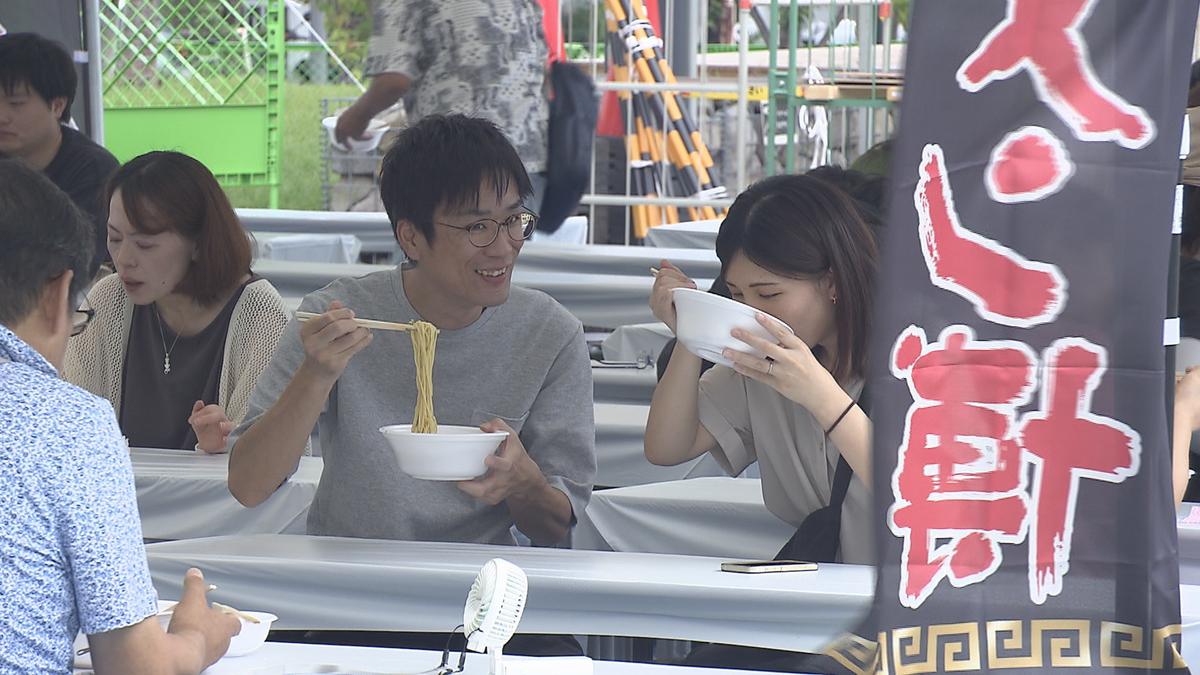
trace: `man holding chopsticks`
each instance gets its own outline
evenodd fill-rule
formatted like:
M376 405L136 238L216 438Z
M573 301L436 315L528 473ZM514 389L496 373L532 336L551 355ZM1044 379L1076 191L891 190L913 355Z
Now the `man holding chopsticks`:
M460 115L434 115L403 131L383 161L379 190L407 261L399 267L357 278L339 280L303 299L299 310L321 314L302 323L294 320L285 330L272 361L259 380L243 422L230 437L229 488L238 501L252 507L267 499L294 472L314 425L318 429L325 468L308 516L308 534L393 539L515 544L513 525L536 545L553 545L563 540L589 499L596 468L591 373L581 322L545 293L511 286L512 267L537 218L521 204L532 188L516 151L492 122ZM475 480L452 482L422 480L403 474L380 426L411 422L417 397L412 342L404 331L373 331L356 323L355 317L399 323L426 320L439 329L433 374L434 410L440 423L509 431L509 436L486 462L489 472Z
M262 502L293 472L313 426L319 430L325 470L307 521L309 534L513 544L512 524L538 546L561 542L589 497L595 470L591 373L581 323L545 293L510 287L513 265L537 218L521 206L532 187L514 148L490 121L459 115L429 116L401 133L383 161L380 191L407 261L403 266L356 279L342 279L306 297L299 308L323 315L289 327L250 401L250 413L232 436L229 488L248 507ZM491 471L480 479L455 484L418 480L402 474L379 427L408 421L416 403L411 341L403 332L370 331L354 322L355 317L403 323L423 319L440 328L434 372L435 410L440 422L510 430L511 436L487 462Z

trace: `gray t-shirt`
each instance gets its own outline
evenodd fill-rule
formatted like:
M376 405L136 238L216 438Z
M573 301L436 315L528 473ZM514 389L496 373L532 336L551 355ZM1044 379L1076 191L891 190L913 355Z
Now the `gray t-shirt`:
M434 369L434 410L439 424L478 425L499 416L516 430L528 453L554 487L567 494L575 514L584 511L596 473L591 373L581 323L554 300L540 292L513 286L508 302L486 310L467 328L439 332ZM324 471L308 517L308 534L394 539L513 544L512 519L506 505L490 506L461 491L455 483L417 480L402 473L380 426L411 423L416 401L415 369L410 338L404 332L376 331L372 343L353 357L332 390L318 424ZM342 278L304 298L300 310L323 313L334 299L355 311L358 317L404 323L421 318L405 297L401 272L396 268L357 278ZM246 416L229 441L234 453L236 439L276 401L304 358L298 323L293 320L286 328L271 363L259 379Z
M829 504L839 451L807 409L791 401L767 385L749 379L724 366L713 367L702 376L698 406L700 421L719 443L710 453L729 474L737 475L755 460L759 461L764 503L774 515L796 527L812 512ZM856 474L851 481L842 508L840 562L875 564L870 493ZM858 397L862 387L861 380L843 387L851 396Z
M402 73L413 81L403 100L410 123L432 114L456 112L491 120L504 132L529 172L540 172L546 169L549 102L543 87L548 54L541 9L536 0L378 0L374 14L366 71L371 76L386 72Z

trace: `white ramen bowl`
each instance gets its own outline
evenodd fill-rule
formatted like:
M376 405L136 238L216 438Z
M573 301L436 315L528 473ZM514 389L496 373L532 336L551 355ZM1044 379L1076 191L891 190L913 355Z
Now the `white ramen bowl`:
M257 624L242 617L238 617L241 624L240 632L231 638L229 648L224 656L240 656L251 653L265 642L271 626L278 619L276 615L264 612L245 612L241 613L259 619ZM168 629L176 602L169 602L159 600L159 610L156 617L165 632Z
M239 617L241 628L239 634L231 638L229 647L225 656L230 657L240 656L251 653L262 645L266 640L271 627L278 617L271 613L252 611L243 611L242 613L257 619L258 623L250 621L243 617Z
M731 335L733 328L740 328L751 334L773 342L777 341L755 318L759 311L748 305L710 293L688 288L673 289L673 299L677 315L676 324L676 334L680 343L693 353L715 363L731 367L734 363L721 355L726 348L764 358L764 354ZM768 314L768 318L789 332L793 332L787 324Z
M338 143L335 133L338 116L330 116L323 119L322 123L328 134L330 144L338 149L351 152L364 153L371 152L378 147L383 136L389 129L387 123L377 119L372 118L364 132L365 139L359 139L352 137L347 137L345 145Z
M380 430L391 445L403 472L417 479L449 481L469 480L482 475L488 470L484 462L486 457L493 454L507 435L507 431L485 432L476 427L439 424L437 434L411 432L411 425L395 425L383 426Z
M168 630L173 614L173 610L178 601L171 601L157 600L158 609L156 617L164 632Z

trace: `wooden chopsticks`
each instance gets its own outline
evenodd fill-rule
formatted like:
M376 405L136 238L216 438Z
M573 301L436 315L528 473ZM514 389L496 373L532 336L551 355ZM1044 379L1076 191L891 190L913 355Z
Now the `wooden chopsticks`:
M413 325L366 319L354 318L358 326L369 328L383 330L402 331L406 332L412 330ZM301 323L322 316L319 314L310 312L296 311L296 317Z
M211 603L212 608L224 613L233 614L238 617L252 623L256 624L261 623L259 619L250 614L243 612L232 607L215 602Z

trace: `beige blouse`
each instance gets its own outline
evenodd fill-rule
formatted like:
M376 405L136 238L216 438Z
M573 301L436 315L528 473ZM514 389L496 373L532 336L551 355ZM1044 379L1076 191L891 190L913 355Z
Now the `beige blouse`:
M700 378L699 420L719 443L710 453L729 474L737 475L755 461L759 461L764 503L773 514L797 528L808 514L829 504L839 452L826 437L823 429L807 409L791 401L768 386L737 374L730 368L718 364ZM874 536L870 493L856 474L851 481L842 511L840 562L874 565ZM849 395L858 398L863 382L857 381L844 388Z

